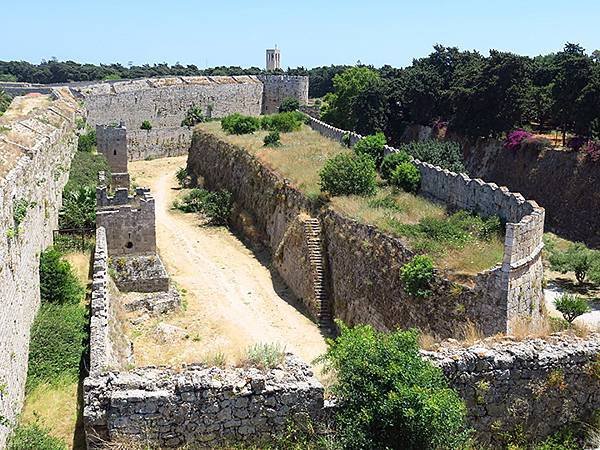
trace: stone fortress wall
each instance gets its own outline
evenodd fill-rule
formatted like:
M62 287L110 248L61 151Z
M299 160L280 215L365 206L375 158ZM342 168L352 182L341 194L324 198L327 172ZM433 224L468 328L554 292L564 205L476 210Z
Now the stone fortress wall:
M53 89L49 100L24 116L11 119L11 110L27 110L29 102L37 102L40 98L15 98L9 111L0 119L0 295L2 306L0 310L0 417L0 448L3 447L10 429L15 422L23 402L28 360L30 329L40 303L39 279L38 272L40 252L52 244L52 230L58 228L58 211L61 205L63 188L66 183L72 157L77 147L75 119L81 112L77 103L67 90ZM26 213L18 228L15 223L15 210L17 205L26 206Z
M83 96L88 115L88 123L104 125L120 122L127 128L129 155L130 160L143 159L150 157L174 156L185 154L191 142L191 130L180 125L187 111L192 106L200 106L207 117L221 117L236 112L249 115L275 112L284 97L291 96L299 99L301 104L308 103L308 76L262 75L260 76L216 76L176 77L144 79L87 85L76 87L77 92ZM147 119L154 127L150 130L141 130L140 126Z
M415 160L415 164L420 171L422 176L420 193L453 209L463 209L477 213L485 217L496 215L506 224L506 232L502 265L492 270L493 284L497 286L498 294L502 296L503 312L506 316L507 327L506 331L511 331L511 325L517 318L530 315L537 316L541 311L543 300L543 291L542 287L543 271L541 255L543 244L544 220L545 216L544 209L532 200L526 201L521 194L511 192L505 187L500 187L493 183L487 183L480 179L472 179L464 174L458 174L433 165ZM339 129L309 116L310 126L321 134L340 143L346 138L352 147L362 136ZM386 153L399 151L387 145Z
M84 381L84 426L89 449L98 448L120 438L167 447L174 447L199 442L208 447L233 439L256 440L285 430L289 420L296 414L305 414L317 421L323 413L324 390L307 365L291 354L287 354L283 365L273 369L238 368L224 369L192 364L179 370L153 367L141 368L130 371L125 370L128 354L123 337L116 323L114 300L110 294L108 268L108 251L105 229L99 226L96 233L96 248L94 256L90 330L90 374Z

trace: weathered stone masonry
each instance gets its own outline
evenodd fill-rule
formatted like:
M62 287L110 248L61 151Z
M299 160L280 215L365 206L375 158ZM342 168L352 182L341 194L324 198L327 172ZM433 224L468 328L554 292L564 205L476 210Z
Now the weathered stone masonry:
M541 253L543 247L544 211L535 201L526 201L520 194L511 192L505 187L499 187L493 183L486 183L479 179L472 179L464 174L457 174L433 165L414 160L415 164L420 171L422 176L420 193L442 203L452 209L463 209L477 213L485 217L496 215L506 224L506 230L503 262L500 266L491 270L487 275L493 280L484 280L488 291L491 286L496 286L496 295L501 296L503 306L496 312L503 315L507 325L505 331L509 331L516 318L531 316L536 317L541 311L543 292L542 286L543 272ZM310 117L310 126L322 134L341 143L346 135L353 146L362 136L344 131ZM388 153L398 151L391 147L385 147Z
M75 118L80 112L74 98L65 90L53 90L51 98L47 105L16 121L11 121L7 115L0 119L0 126L4 127L0 133L0 292L0 383L3 387L0 397L0 415L13 425L23 403L31 325L38 309L40 300L38 268L40 252L52 243L52 230L58 227L58 211L61 205L63 187L67 180L71 160L77 146L75 131ZM17 202L27 202L27 211L22 223L16 229L13 216ZM9 429L2 420L0 424L0 449L4 445ZM22 97L13 100L13 107L18 107L30 100Z

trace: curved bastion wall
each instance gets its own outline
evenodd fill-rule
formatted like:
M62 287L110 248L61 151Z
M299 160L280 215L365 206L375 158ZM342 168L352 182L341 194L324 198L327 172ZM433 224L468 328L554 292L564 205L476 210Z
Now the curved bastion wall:
M522 317L535 317L540 314L543 302L543 274L542 253L545 211L534 201L524 199L522 195L510 191L493 183L487 183L480 179L472 179L464 174L458 174L424 162L413 160L421 174L420 194L430 198L452 209L464 209L486 217L496 215L505 223L506 229L503 260L501 265L491 270L488 274L494 281L486 280L484 284L495 286L496 294L500 296L503 306L501 314L505 315L506 323L506 332L510 332L516 320ZM309 125L324 136L339 142L348 139L351 147L363 137L359 134L339 129L309 116ZM394 148L386 146L386 153L398 152Z
M2 448L23 404L26 377L31 326L40 303L39 278L39 253L52 244L52 230L58 229L58 211L61 205L63 188L67 181L72 157L77 147L77 138L75 134L75 119L81 112L75 98L66 89L53 89L49 97L18 97L14 99L11 107L0 120L0 363L0 419L0 448Z

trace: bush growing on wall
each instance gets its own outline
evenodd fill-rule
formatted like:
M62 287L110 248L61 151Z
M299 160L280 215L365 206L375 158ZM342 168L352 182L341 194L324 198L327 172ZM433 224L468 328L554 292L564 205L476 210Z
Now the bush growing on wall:
M270 131L277 131L283 133L301 130L300 129L304 121L304 115L301 113L293 111L294 112L288 112L263 116L261 119L261 128Z
M280 135L279 131L272 131L264 137L263 142L264 146L276 147L281 145L280 139Z
M434 277L434 267L432 259L426 255L417 255L410 261L403 266L401 270L401 278L404 284L405 291L411 295L419 297L426 297L431 294L430 285Z
M393 170L391 178L391 183L395 186L399 187L408 192L416 193L419 188L421 180L421 174L417 167L411 162L404 162L400 164Z
M235 134L239 135L252 133L256 131L260 128L260 119L252 116L245 116L238 113L235 113L223 118L221 122L222 129L229 134Z
M199 123L205 122L206 118L202 112L201 108L197 106L193 106L188 109L184 118L182 121L181 126L185 126L189 128L194 126Z
M383 158L380 170L382 178L390 182L392 175L393 171L401 164L406 162L410 162L411 158L405 151L401 150L396 152L388 154Z
M468 438L465 424L466 408L457 394L449 388L441 371L420 357L417 332L413 330L388 333L378 332L368 325L362 325L351 329L340 323L341 334L334 340L329 340L327 352L321 359L325 364L326 370L334 370L336 380L331 388L339 403L336 422L341 447L347 449L462 449Z
M299 109L300 105L299 101L297 98L293 97L285 97L282 101L279 107L279 112L286 112L295 111Z
M85 152L90 153L95 151L97 143L96 137L96 133L95 129L92 129L78 136L78 152Z
M376 176L375 165L371 157L364 155L359 155L351 153L341 153L326 161L320 173L320 187L322 192L327 192L333 196L346 195L371 195L375 193L376 187Z
M68 261L64 260L61 253L56 249L51 247L40 254L40 264L39 268L41 301L46 303L61 304L78 304L83 297L84 293L84 289L76 277L72 268Z
M383 133L379 132L376 134L364 137L357 142L354 147L354 151L358 154L364 154L370 156L374 160L376 167L380 167L384 154L385 148L384 148L387 143L386 139Z
M149 120L144 120L141 125L140 128L140 129L149 131L150 130L151 130L153 126Z
M431 139L412 142L411 143L400 146L400 150L404 150L415 159L432 164L457 173L465 172L462 153L459 143L448 141L442 141Z

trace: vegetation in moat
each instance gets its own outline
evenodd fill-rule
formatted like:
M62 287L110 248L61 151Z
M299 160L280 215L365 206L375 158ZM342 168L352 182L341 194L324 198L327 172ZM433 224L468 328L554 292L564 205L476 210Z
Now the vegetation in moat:
M4 113L9 107L12 101L12 98L2 90L0 90L0 115L1 117Z
M453 218L440 207L425 199L401 188L391 182L386 183L376 176L375 163L366 150L360 154L328 139L304 126L298 131L280 134L281 145L275 149L264 146L265 131L258 130L251 134L234 135L224 132L215 122L198 125L203 129L254 154L292 182L309 197L321 201L328 198L331 207L362 222L373 224L383 231L406 238L416 250L431 255L438 266L452 273L474 274L494 266L501 261L503 253L502 229L497 218L491 218L487 224L485 219L467 214L457 216ZM381 177L388 176L403 162L410 164L413 177L420 178L405 151L383 158L380 169ZM341 189L345 192L356 192L354 195L342 194L327 198L321 191L323 184L321 173L325 173L325 189ZM493 222L495 232L481 233L476 230L489 228ZM369 151L378 152L377 147L382 148L380 142L369 146ZM439 232L434 237L428 236L429 228L434 228ZM447 227L443 232L437 228ZM424 220L422 228L420 220Z
M232 198L231 193L225 190L210 191L200 188L194 188L187 192L179 199L174 202L173 207L187 213L201 213L206 217L211 225L227 225L231 211L232 205Z
M9 438L6 449L8 450L67 450L67 445L59 439L50 435L48 428L37 423L23 424L15 428Z
M545 242L545 249L547 253L551 269L563 273L573 273L579 284L583 284L587 280L596 284L600 284L600 251L587 248L583 243L569 243L565 249L561 249L557 247L555 239L546 237Z

